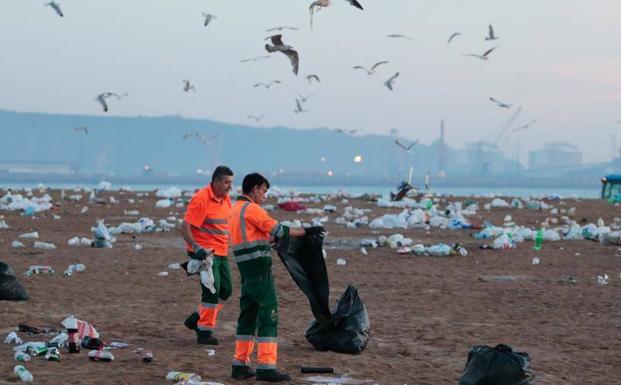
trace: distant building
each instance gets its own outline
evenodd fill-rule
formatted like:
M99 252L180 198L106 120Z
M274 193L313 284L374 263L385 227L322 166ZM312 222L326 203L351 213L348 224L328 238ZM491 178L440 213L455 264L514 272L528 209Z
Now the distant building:
M516 172L523 170L523 166L519 162L507 159L499 148L494 144L489 142L481 141L467 144L463 150L456 151L456 165L462 169L461 173L472 175L486 175L499 173Z
M572 144L561 142L555 142L553 143L545 143L542 149L531 151L529 153L529 169L533 170L544 169L554 169L578 166L582 164L582 154L576 146Z

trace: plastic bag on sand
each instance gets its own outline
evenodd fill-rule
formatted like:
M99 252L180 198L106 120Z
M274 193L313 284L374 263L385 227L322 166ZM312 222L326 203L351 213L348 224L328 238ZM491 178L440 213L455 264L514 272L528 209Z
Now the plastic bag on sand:
M543 235L543 239L547 241L560 241L560 235L555 231L551 229L547 229L544 233Z
M509 203L508 203L502 199L498 198L496 198L491 201L491 206L495 208L503 208L510 207Z
M181 197L182 193L182 191L178 188L174 186L170 186L172 187L159 189L156 192L156 197L161 198L177 198Z
M498 345L494 348L487 346L476 346L471 349L468 355L466 366L459 380L459 385L529 385L534 384L535 375L529 370L529 354L513 351L511 347L504 345Z
M339 300L336 310L332 313L329 307L329 282L322 250L323 246L323 238L319 235L308 235L281 241L277 246L278 254L296 283L308 298L315 318L311 323L305 334L307 341L319 350L331 350L337 352L355 354L362 352L365 348L370 338L370 324L368 315L355 287L349 286Z
M0 300L12 300L16 301L23 300L27 300L29 297L24 287L17 280L14 272L12 268L8 265L0 261Z
M167 208L171 207L172 203L172 200L167 198L166 199L162 199L157 201L155 205L156 208Z
M502 235L498 237L494 240L492 245L493 249L499 250L500 249L507 249L516 248L517 246L514 240L513 240L506 234L502 234Z
M85 321L74 318L74 316L69 316L60 323L67 329L78 329L78 338L81 340L84 336L88 336L92 338L99 338L99 334L95 328L92 325Z
M103 222L98 222L98 223L94 231L95 238L94 243L94 247L101 248L111 248L112 246L111 241L112 239L109 232L107 228Z

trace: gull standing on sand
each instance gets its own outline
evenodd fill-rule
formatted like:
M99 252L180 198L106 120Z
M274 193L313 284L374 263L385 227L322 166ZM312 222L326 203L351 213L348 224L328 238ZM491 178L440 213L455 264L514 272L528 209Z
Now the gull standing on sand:
M387 61L382 61L375 63L371 68L370 70L364 67L359 65L352 67L354 69L361 69L365 71L366 71L369 76L374 74L376 69L379 67L379 66L390 63Z
M478 58L482 60L486 61L489 59L489 55L499 46L495 46L487 51L483 54L482 55L474 54L463 54L463 56L470 56Z
M280 52L287 56L287 57L291 63L294 75L297 75L299 67L299 56L297 51L290 46L283 43L282 38L282 34L278 34L269 37L264 40L271 40L273 45L265 44L265 49L271 53L276 52Z
M463 34L459 32L456 32L452 34L451 35L448 40L447 44L450 44L455 37L460 36Z
M384 82L384 85L391 91L393 91L393 84L395 80L399 75L399 72L396 72L394 75Z
M488 41L497 40L498 38L495 34L494 30L491 24L490 24L488 28L488 36L485 37L485 40Z
M50 6L60 17L64 17L64 15L60 7L60 3L54 0L52 0L44 4L47 6Z

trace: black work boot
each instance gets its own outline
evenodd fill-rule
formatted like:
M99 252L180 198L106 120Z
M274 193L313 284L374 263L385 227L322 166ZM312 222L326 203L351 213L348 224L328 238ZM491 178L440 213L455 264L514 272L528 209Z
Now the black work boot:
M218 345L219 343L217 338L213 336L213 332L209 331L204 331L196 329L197 337L197 342L198 344L207 345Z
M231 377L234 379L241 379L239 380L247 379L251 378L255 376L255 373L250 366L241 366L233 365L232 368Z
M199 316L198 312L192 312L194 313L190 314L184 322L184 324L188 329L193 330L197 330L197 324L199 320Z
M279 371L275 369L271 369L265 370L258 369L256 373L256 381L277 382L286 381L290 381L291 377L287 373Z

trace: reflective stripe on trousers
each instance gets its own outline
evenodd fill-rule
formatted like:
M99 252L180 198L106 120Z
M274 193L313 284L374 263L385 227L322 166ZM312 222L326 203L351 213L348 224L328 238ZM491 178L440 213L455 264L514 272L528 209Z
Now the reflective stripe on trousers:
M222 304L201 303L198 308L199 318L197 325L197 329L204 331L215 331L217 317L218 313L222 307Z

